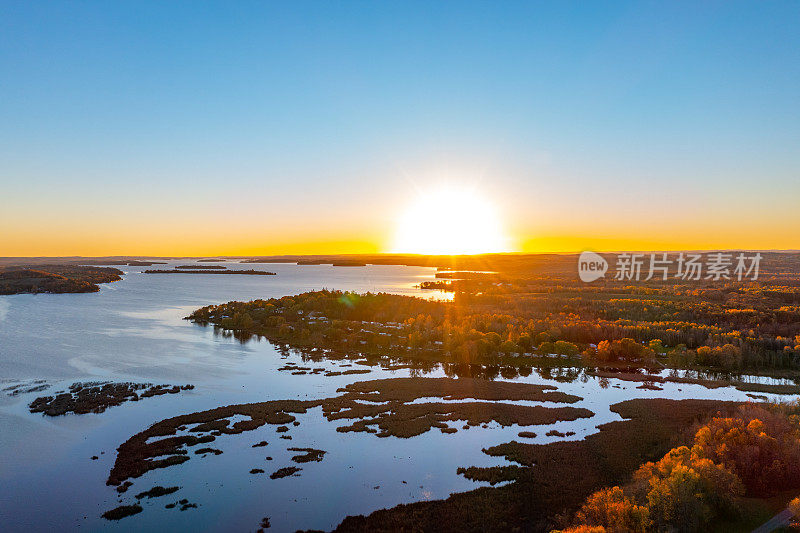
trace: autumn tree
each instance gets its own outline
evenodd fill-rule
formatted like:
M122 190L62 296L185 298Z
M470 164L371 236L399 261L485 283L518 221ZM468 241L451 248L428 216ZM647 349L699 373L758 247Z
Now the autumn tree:
M610 531L622 533L645 533L650 523L647 507L637 505L630 499L624 495L623 490L619 487L613 487L598 491L589 497L581 508L577 515L578 521L587 526L601 526Z
M697 455L722 464L737 474L752 495L766 496L782 490L800 488L800 422L797 415L787 416L781 412L782 407L776 407L771 411L762 407L744 406L739 411L736 417L714 418L696 433L693 451Z

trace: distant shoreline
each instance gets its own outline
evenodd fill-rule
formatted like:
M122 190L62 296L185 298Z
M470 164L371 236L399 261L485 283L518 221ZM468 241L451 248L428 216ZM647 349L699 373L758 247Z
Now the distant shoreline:
M144 270L143 273L148 274L216 274L223 275L227 274L250 275L276 275L275 272L252 270L205 270L183 269L176 269L174 270Z

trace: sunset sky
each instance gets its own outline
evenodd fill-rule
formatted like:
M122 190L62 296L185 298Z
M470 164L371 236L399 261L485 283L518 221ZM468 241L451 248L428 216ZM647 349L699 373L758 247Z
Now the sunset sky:
M480 2L0 2L0 256L69 255L236 255L393 251L413 209L450 202L432 191L467 191L493 212L507 251L548 251L741 248L800 249L800 2L556 2L544 3Z

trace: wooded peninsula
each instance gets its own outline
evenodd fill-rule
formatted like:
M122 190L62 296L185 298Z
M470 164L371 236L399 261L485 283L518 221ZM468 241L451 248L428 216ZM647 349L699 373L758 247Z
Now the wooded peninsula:
M0 266L0 294L41 293L80 293L99 292L99 283L107 283L121 280L123 272L115 268L74 265L30 265L26 266Z

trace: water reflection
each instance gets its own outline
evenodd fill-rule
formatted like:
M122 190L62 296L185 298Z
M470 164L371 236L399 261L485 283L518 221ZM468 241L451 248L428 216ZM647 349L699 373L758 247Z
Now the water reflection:
M9 460L0 462L0 481L5 498L0 498L3 529L52 530L113 528L99 517L102 512L119 505L117 492L104 484L121 443L158 421L219 406L287 399L315 399L335 396L340 388L357 381L394 377L465 377L548 385L586 399L577 404L597 414L592 418L560 423L554 428L580 439L594 432L599 424L620 419L608 406L628 398L681 397L747 400L745 392L726 387L710 389L694 383L659 382L660 391L638 388L643 382L599 375L600 369L556 364L539 367L415 361L390 356L376 357L319 350L297 350L257 336L243 336L192 324L182 319L192 310L213 303L275 297L328 287L350 290L434 296L415 287L423 279L433 279L434 269L395 267L338 268L330 266L269 265L278 276L141 276L141 268L127 267L125 279L92 295L23 295L0 298L0 376L29 386L24 393L0 395L0 453ZM182 496L200 504L198 509L174 512L150 501L147 511L115 527L160 530L210 529L250 530L266 515L271 516L274 530L305 528L331 529L345 516L476 488L474 483L455 474L458 466L492 466L499 461L480 452L482 448L517 439L520 428L491 425L449 435L434 430L410 439L377 438L365 433L342 435L318 409L300 417L291 442L279 440L273 430L245 442L224 434L213 445L225 453L189 461L186 465L146 474L136 488L181 485ZM123 404L100 414L47 418L27 412L34 396L65 389L73 382L97 380L196 384L194 391ZM289 464L288 446L312 447L330 452L301 475L270 483L248 473L253 467L264 466L266 453L250 445L257 440L268 440L275 468ZM685 371L665 371L655 374L660 379L731 379L754 384L792 384L786 380ZM277 370L291 363L324 366L326 370L367 369L366 375L297 374ZM648 379L646 369L628 370L628 379ZM535 444L559 440L540 431ZM36 392L40 379L46 379L49 390ZM252 268L248 265L225 264L230 268Z
M218 326L212 326L215 336L228 339L236 339L239 343L262 342L270 343L285 357L292 355L300 358L303 362L316 363L331 361L353 360L367 366L377 366L386 371L407 369L413 377L440 373L448 377L513 380L528 377L534 372L541 378L559 383L586 383L590 380L597 380L601 388L608 388L610 378L636 382L652 387L665 382L705 384L711 388L739 385L758 385L784 387L800 385L800 379L781 378L692 369L667 369L655 372L647 368L627 368L623 371L611 370L590 366L561 366L557 364L540 366L519 366L457 362L442 362L360 353L344 353L327 349L294 347L284 343L277 343L264 336L224 330Z

